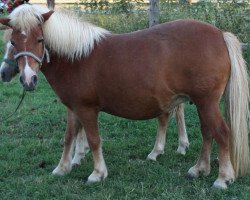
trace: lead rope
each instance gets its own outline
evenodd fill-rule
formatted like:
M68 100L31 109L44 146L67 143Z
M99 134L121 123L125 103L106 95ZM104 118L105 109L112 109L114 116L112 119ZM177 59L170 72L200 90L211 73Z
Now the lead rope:
M50 58L49 53L47 49L44 44L44 49L43 54L41 59L35 55L33 53L24 51L25 52L20 52L14 56L14 58L16 61L19 57L24 56L29 56L36 60L39 64L41 68L42 63L44 59L45 56L47 60L47 64L48 63L50 62ZM10 114L9 116L2 120L0 120L0 124L1 123L8 120L9 119L15 114L21 105L26 94L26 92L27 91L23 90L23 93L20 101L17 107L14 112L15 113Z
M14 115L17 111L21 105L26 94L26 92L24 89L22 95L21 99L14 112L5 118L6 119L0 120L0 123L4 122L11 118L13 115L14 117Z

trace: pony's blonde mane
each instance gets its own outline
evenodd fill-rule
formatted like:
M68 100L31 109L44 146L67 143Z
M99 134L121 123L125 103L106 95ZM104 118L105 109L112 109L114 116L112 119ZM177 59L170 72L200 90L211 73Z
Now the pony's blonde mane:
M3 37L3 42L6 43L10 41L12 32L14 30L10 29L6 29L8 30L5 30Z
M57 53L60 57L64 56L71 60L80 58L83 56L88 56L94 48L95 43L100 42L102 38L104 38L106 34L109 34L109 32L103 28L97 27L89 23L83 21L77 17L72 13L60 11L55 11L47 21L44 24L42 14L43 14L49 11L49 9L41 6L35 5L29 5L25 4L15 9L10 15L10 24L14 27L23 31L30 32L30 30L40 24L42 24L43 33L46 46L52 51Z

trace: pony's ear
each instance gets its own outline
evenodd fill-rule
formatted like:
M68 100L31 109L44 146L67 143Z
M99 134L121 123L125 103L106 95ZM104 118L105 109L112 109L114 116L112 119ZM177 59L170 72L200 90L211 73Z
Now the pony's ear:
M10 21L10 19L8 18L0 18L0 23L6 26L11 27L9 23Z
M53 12L52 10L44 14L42 14L42 16L44 20L44 22L46 22L54 12L54 10Z

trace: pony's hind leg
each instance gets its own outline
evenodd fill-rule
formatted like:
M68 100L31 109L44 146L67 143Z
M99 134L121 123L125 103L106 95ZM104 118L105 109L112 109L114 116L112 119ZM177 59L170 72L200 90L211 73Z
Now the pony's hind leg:
M150 154L148 155L147 159L156 161L158 155L163 154L166 140L166 133L169 114L170 113L163 113L158 119L158 129L157 133L156 140L154 147ZM179 153L185 155L187 150L189 146L189 143L185 125L184 112L184 105L183 103L178 105L175 109L175 115L176 117L179 140L179 145L177 151Z
M89 150L89 146L86 135L84 128L81 128L78 133L76 138L75 147L75 152L74 157L72 161L72 166L80 165L81 161L81 159L83 159L88 152Z
M187 150L189 147L189 143L187 134L185 125L184 112L184 103L180 104L176 107L175 112L177 124L179 140L179 145L177 151L179 153L183 155L185 155Z
M166 140L166 133L167 125L168 121L169 113L165 113L158 117L158 129L155 144L153 149L149 155L147 157L148 160L152 160L156 161L156 160L158 156L159 155L164 153L164 149Z
M230 160L229 149L229 130L221 115L219 108L218 102L212 103L207 100L202 104L198 107L198 111L201 124L201 128L203 139L202 147L200 157L196 165L189 169L188 174L191 177L197 177L202 174L207 176L210 172L210 158L211 146L213 138L215 139L218 144L219 150L219 178L215 181L214 186L218 188L223 188L223 189L227 188L227 184L233 182L234 178L234 171Z
M64 148L63 153L61 157L60 161L57 167L53 170L52 174L57 175L64 175L70 172L72 168L72 156L74 148L75 138L76 132L77 134L80 128L80 124L76 118L76 117L73 112L71 112L68 108L67 121L67 127L65 132L64 141Z

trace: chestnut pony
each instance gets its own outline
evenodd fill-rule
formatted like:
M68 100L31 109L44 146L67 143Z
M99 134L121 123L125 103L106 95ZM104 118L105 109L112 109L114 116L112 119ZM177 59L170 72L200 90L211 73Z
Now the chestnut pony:
M180 20L155 26L149 29L126 34L117 35L83 21L74 16L60 12L49 11L43 7L31 5L22 5L15 9L8 18L2 18L0 22L13 28L11 42L14 46L16 51L15 58L18 63L21 76L21 82L25 90L34 90L37 83L37 72L41 70L61 100L68 108L68 117L64 151L58 167L52 173L62 175L71 170L71 155L73 139L80 129L84 129L94 159L94 170L88 178L88 182L97 182L107 177L107 168L103 157L100 139L98 132L98 112L103 111L115 115L131 119L146 119L158 117L164 125L170 113L175 106L187 100L191 100L196 105L200 120L203 139L200 156L196 164L188 170L188 174L192 177L197 177L201 175L210 175L210 159L211 145L214 138L218 145L219 167L219 175L213 186L220 188L227 188L227 184L233 182L236 177L247 175L249 160L248 133L247 121L249 112L248 107L249 98L248 75L242 55L239 41L232 33L224 32L208 24L192 20ZM225 107L228 123L225 122L219 108L219 103L223 94L225 98Z
M0 67L0 79L4 82L9 82L19 71L17 63L14 57L15 53L15 49L9 40L13 29L5 30L4 36L4 40L6 44L6 48L3 60ZM179 139L179 144L177 150L178 153L185 155L187 150L189 146L189 143L186 131L184 115L184 104L178 104L174 110L177 123L177 128ZM157 156L164 153L165 140L166 136L166 126L167 122L163 118L159 118L158 131L156 140L154 148L150 154L148 155L148 159L152 160L156 160ZM88 143L84 131L78 131L77 136L75 143L75 155L71 165L79 165L81 160L84 156L88 150Z

